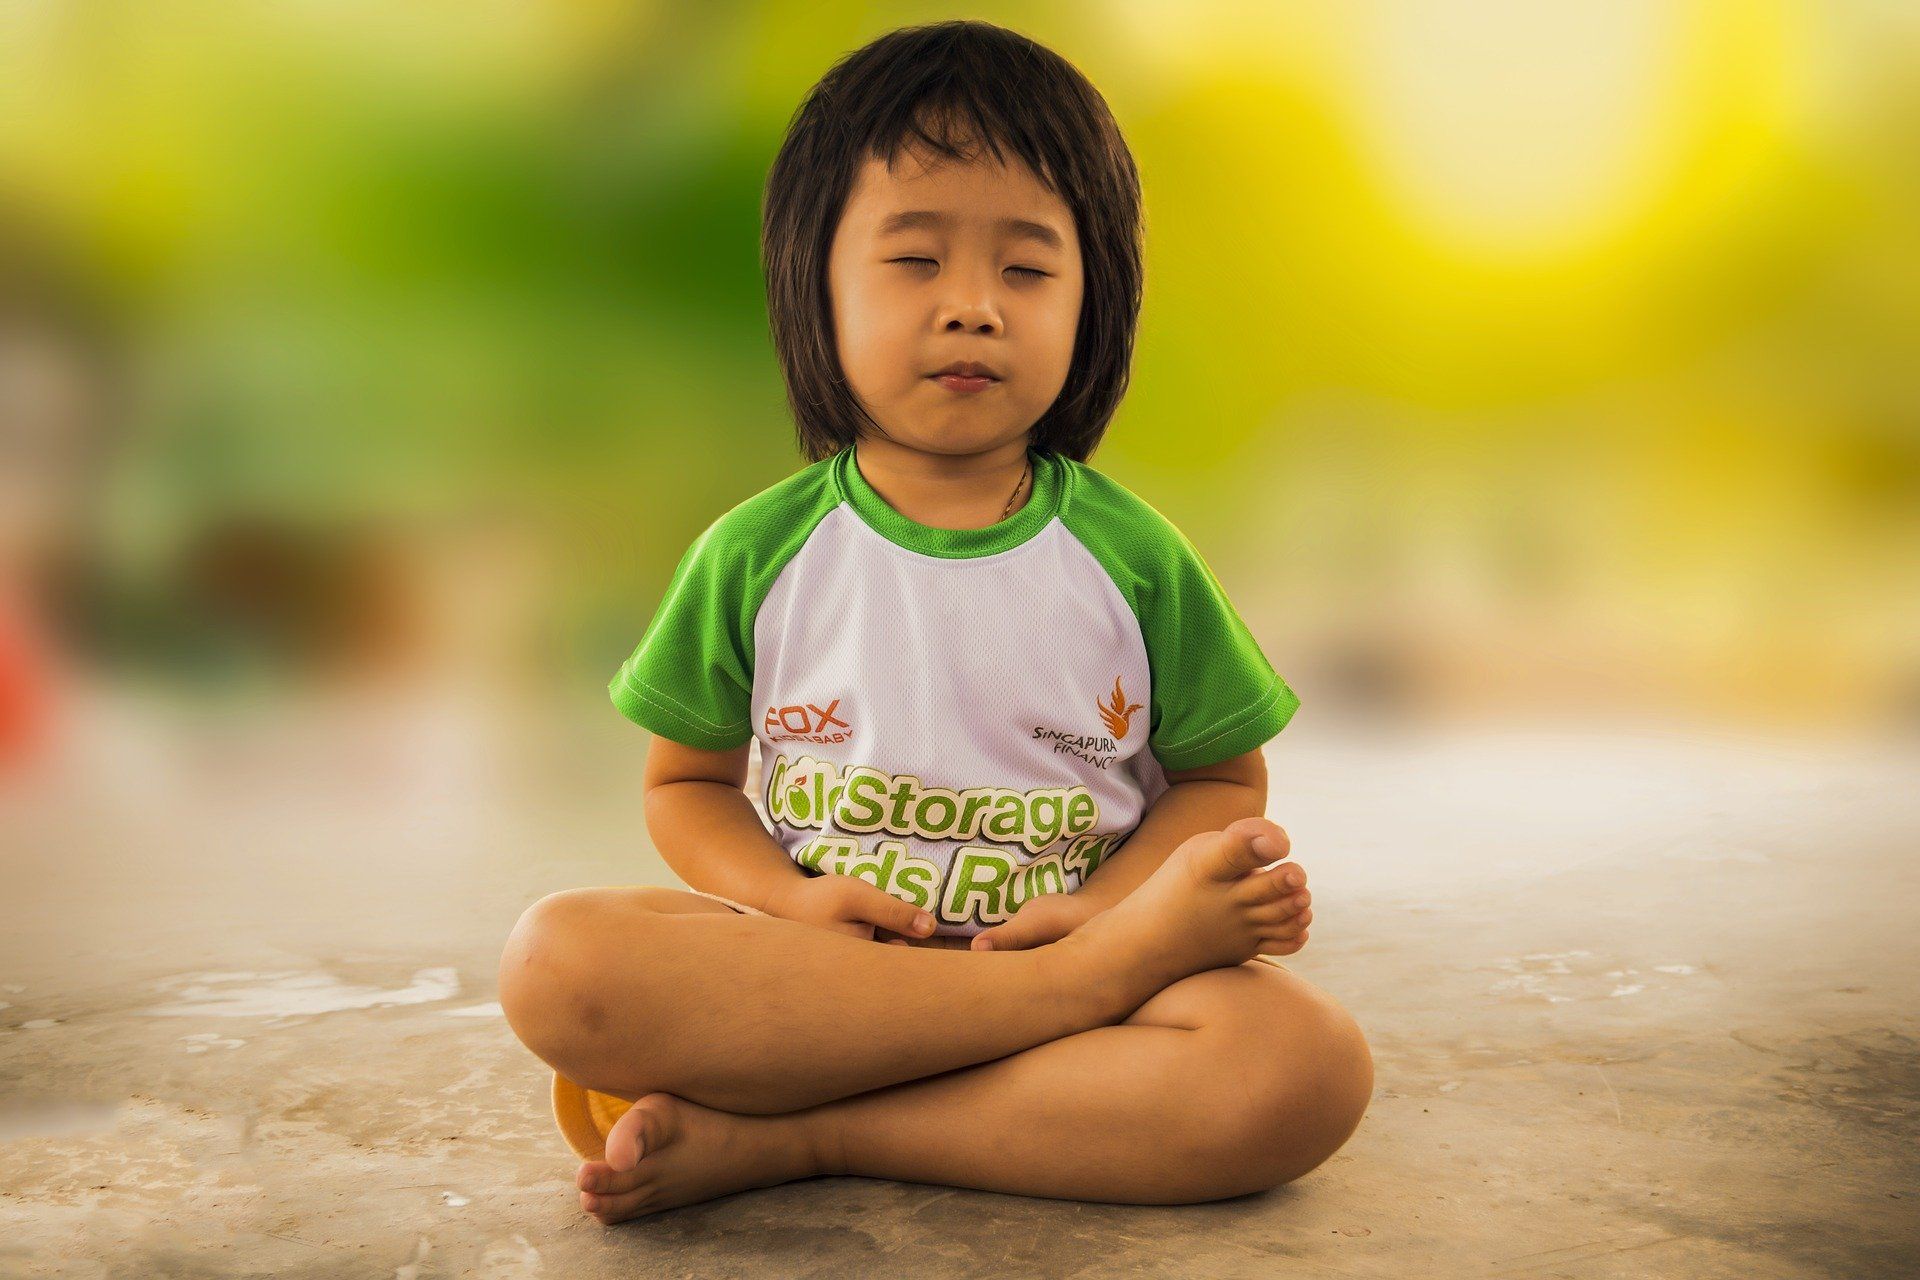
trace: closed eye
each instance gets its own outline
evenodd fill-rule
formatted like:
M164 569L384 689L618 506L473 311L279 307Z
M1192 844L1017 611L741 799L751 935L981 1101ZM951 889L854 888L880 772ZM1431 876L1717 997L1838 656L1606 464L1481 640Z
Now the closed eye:
M1050 273L1036 269L1023 267L1009 267L1008 271L1024 274L1032 278L1049 278ZM897 263L925 263L929 265L939 265L933 260L920 257L904 257L889 261Z

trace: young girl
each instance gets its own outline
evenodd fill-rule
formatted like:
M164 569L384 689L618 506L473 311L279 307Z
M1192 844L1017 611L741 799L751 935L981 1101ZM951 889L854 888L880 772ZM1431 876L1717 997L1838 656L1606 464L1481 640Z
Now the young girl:
M1293 954L1307 940L1308 896L1283 830L1268 820L1262 748L1297 708L1193 545L1152 507L1087 464L1125 388L1141 293L1140 206L1136 167L1101 97L1068 62L1013 32L975 21L894 31L838 62L797 111L767 183L763 245L774 336L808 466L719 516L688 549L641 640L609 686L618 710L652 732L643 783L645 823L664 859L695 891L643 886L570 890L539 900L518 921L501 960L500 998L515 1034L554 1070L554 1109L575 1152L583 1207L604 1223L795 1178L846 1173L1046 1196L1143 1203L1197 1202L1272 1187L1322 1163L1356 1128L1372 1089L1371 1058L1358 1028L1332 1000L1264 956Z

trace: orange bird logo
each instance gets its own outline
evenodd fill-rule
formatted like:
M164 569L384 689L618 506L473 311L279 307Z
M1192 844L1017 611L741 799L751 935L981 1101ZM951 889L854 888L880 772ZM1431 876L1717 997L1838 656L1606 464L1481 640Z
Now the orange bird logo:
M1131 713L1141 708L1139 703L1127 704L1120 679L1116 677L1111 703L1097 703L1102 720L1116 738L1124 738L1128 732Z

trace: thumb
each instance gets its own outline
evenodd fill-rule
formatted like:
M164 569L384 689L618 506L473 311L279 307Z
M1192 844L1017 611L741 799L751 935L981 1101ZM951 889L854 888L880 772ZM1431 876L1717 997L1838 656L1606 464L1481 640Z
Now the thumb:
M935 923L931 915L913 904L861 881L867 892L861 896L860 903L863 918L869 923L903 935L922 937L929 935L934 931Z
M971 949L977 951L1007 951L1024 949L1030 945L1028 930L1022 928L1017 920L985 930L975 936L970 943Z

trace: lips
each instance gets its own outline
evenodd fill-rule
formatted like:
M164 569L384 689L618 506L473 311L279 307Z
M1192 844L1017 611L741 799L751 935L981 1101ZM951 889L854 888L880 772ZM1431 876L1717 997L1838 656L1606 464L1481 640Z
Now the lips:
M936 378L951 377L970 379L984 378L990 380L999 381L998 372L983 363L959 360L928 376Z
M998 385L998 381L992 377L982 376L969 377L956 374L942 373L929 378L952 393L964 395L979 394Z

